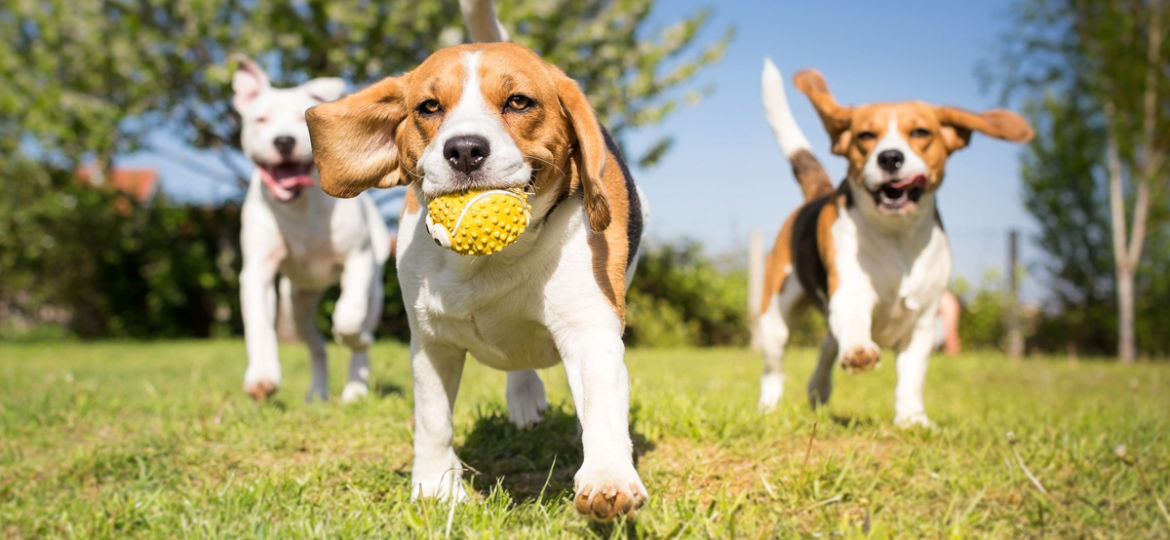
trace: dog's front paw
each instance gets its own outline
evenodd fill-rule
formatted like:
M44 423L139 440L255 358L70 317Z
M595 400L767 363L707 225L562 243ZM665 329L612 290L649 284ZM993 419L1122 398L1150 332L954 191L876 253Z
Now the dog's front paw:
M648 494L632 464L623 464L611 466L596 466L586 463L575 475L575 506L579 512L594 520L609 521L620 516L633 516L636 512L648 500Z
M424 480L412 477L412 500L417 500L421 498L435 498L439 500L460 503L471 499L464 487L460 477L449 473L437 480Z
M928 429L934 429L935 425L923 411L911 414L899 415L895 418L895 425L900 428L905 429L923 428Z
M356 329L349 329L343 326L334 325L333 334L335 342L348 348L357 351L364 350L372 344L373 340L373 336L371 332L361 330L360 328Z
M262 402L266 400L278 391L280 378L278 370L268 369L263 369L262 367L250 366L245 372L244 385L244 391L257 401Z
M364 398L369 394L367 384L355 381L347 383L343 390L341 397L342 403L350 403L355 402Z
M881 352L877 346L872 344L854 347L845 351L841 356L840 364L848 373L860 373L877 367L880 362Z
M267 380L260 380L246 384L245 390L253 399L259 402L265 401L278 391L278 385L274 382Z

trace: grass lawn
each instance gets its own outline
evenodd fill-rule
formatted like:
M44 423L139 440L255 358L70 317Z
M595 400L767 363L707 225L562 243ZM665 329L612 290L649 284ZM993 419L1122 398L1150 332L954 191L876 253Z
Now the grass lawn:
M573 474L582 459L568 387L559 368L543 372L553 409L540 427L519 433L505 420L504 375L469 361L456 409L456 447L480 501L459 506L409 502L412 400L407 348L398 344L379 344L373 356L375 393L356 405L303 403L309 379L307 353L301 346L283 346L285 381L276 401L258 407L241 390L245 350L241 341L0 345L0 537L501 537L574 536L705 537L941 537L1167 537L1170 525L1156 501L1170 499L1170 365L1121 366L1092 361L1032 360L1014 364L999 355L974 353L958 358L935 357L925 399L938 429L903 431L892 426L894 371L891 358L876 372L852 376L838 371L832 403L816 413L809 412L802 390L815 352L797 349L790 355L788 387L781 410L763 417L755 412L760 360L746 350L634 350L627 355L633 388L632 428L640 472L652 499L635 520L613 525L590 524L578 516L570 501ZM335 400L344 379L344 350L333 346L331 356ZM1044 486L1046 494L1029 480L1024 467ZM1127 460L1117 456L1117 445L1125 445Z

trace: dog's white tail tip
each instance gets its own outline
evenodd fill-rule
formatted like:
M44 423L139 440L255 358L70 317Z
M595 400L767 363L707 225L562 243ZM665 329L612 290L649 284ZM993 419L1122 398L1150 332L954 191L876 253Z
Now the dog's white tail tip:
M797 124L790 110L781 74L770 58L765 58L762 75L762 100L768 121L785 156L790 157L796 152L802 150L812 150L809 142Z

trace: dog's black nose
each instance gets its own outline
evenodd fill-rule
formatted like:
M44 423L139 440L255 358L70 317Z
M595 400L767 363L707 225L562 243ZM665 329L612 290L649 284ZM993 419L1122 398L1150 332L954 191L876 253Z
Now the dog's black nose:
M279 153L283 156L287 156L292 153L296 143L295 138L285 135L275 137L273 143Z
M880 168L891 173L895 172L901 167L905 160L902 152L898 150L884 150L877 157L877 162Z
M479 168L490 154L490 146L487 139L478 135L465 135L453 137L446 142L443 149L443 155L451 167L468 175Z

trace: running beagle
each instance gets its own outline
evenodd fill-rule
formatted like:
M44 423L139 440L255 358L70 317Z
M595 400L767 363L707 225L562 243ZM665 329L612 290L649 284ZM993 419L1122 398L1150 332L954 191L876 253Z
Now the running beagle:
M460 478L462 469L452 447L452 410L467 352L488 366L509 372L506 396L509 417L521 429L538 423L547 407L543 385L535 370L563 362L582 429L584 461L575 478L575 507L601 521L635 512L648 497L634 466L628 420L629 386L624 354L625 295L641 243L646 208L612 139L602 128L577 83L525 47L507 43L459 45L437 51L413 71L381 81L346 98L310 109L308 119L316 161L326 193L350 198L369 188L409 185L396 251L398 276L409 317L415 400L415 455L412 476L413 496L466 499ZM511 188L520 186L531 190L532 223L517 241L499 253L483 257L464 256L437 246L421 223L431 198L472 188Z
M785 221L766 264L761 310L756 322L765 362L759 406L763 410L773 409L783 393L782 362L790 325L808 304L825 312L829 334L821 345L819 362L807 388L813 407L828 401L831 390L831 369L834 361L850 372L862 372L876 367L883 347L897 352L896 423L901 426L930 425L923 403L922 392L940 299L950 278L951 253L937 209L936 193L942 182L947 157L968 145L973 130L1006 141L1023 142L1032 139L1032 128L1017 114L999 109L978 113L920 102L876 103L852 107L838 105L820 73L808 69L794 77L796 87L809 97L830 137L832 153L848 159L848 175L835 189L791 115L778 69L767 60L763 72L763 101L767 117L803 191L805 202Z

